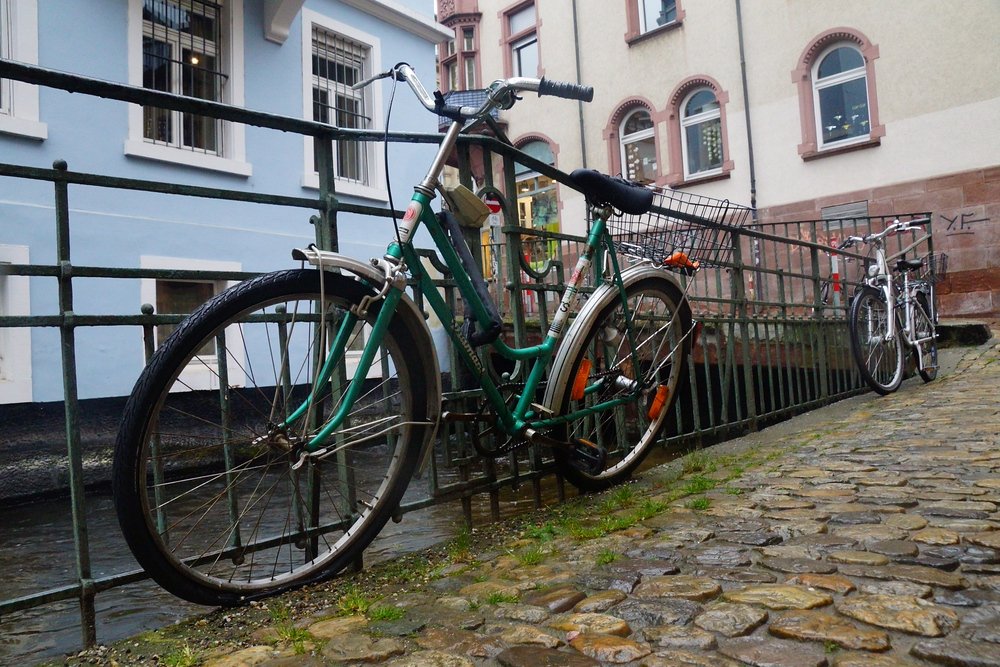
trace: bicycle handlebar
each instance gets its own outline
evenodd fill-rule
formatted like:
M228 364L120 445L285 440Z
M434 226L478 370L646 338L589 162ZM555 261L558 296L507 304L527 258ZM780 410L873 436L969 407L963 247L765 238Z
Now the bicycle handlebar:
M880 241L887 236L894 233L901 232L910 231L914 228L930 224L931 219L926 217L912 220L901 221L897 218L881 232L870 234L863 237L849 237L854 240L868 243Z
M516 93L524 91L537 92L539 96L552 96L589 102L593 100L593 88L570 83L537 78L517 77L495 80L488 88L486 100L478 107L452 107L445 104L442 94L437 90L433 95L428 93L410 65L406 63L398 63L389 70L375 75L352 86L355 90L363 88L377 80L389 77L406 82L424 107L430 111L454 119L470 120L480 118L491 112L495 108L510 109L517 100Z

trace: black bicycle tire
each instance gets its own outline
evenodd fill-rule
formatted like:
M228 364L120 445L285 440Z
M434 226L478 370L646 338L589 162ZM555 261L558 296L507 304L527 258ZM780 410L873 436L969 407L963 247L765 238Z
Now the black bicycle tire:
M893 342L896 352L896 368L892 381L888 383L883 383L876 379L869 368L864 354L859 325L859 319L861 310L868 297L884 303L884 296L882 291L866 285L855 296L852 300L848 323L851 351L862 378L870 388L881 395L887 395L897 390L902 381L904 372L904 354L900 332L898 330Z
M567 452L557 449L553 452L557 467L561 475L578 489L586 493L598 492L627 481L635 470L649 454L666 425L666 421L678 396L686 385L688 374L686 364L691 345L692 319L690 308L682 292L673 281L659 277L649 277L636 282L626 288L626 299L632 292L654 287L661 290L672 299L678 317L673 326L679 326L678 337L691 334L684 338L676 353L675 363L679 369L676 385L670 389L668 401L664 406L656 430L630 450L628 456L632 457L627 464L606 477L593 477L570 465ZM594 320L594 326L582 338L582 344L576 354L569 377L574 378L599 324L622 303L616 297L606 306ZM570 392L566 392L560 412L565 412L571 400Z
M419 459L425 426L415 426L405 431L411 436L398 443L400 462L366 522L323 565L272 587L263 586L253 592L228 590L207 585L181 568L162 550L147 519L144 465L141 452L162 398L200 341L234 318L260 304L286 296L319 294L318 271L305 269L283 271L262 275L224 291L200 307L185 320L155 353L138 380L125 408L116 444L112 479L114 502L126 541L141 566L163 588L188 601L213 606L234 606L328 578L355 561L381 530L397 508ZM411 342L422 338L408 329L414 325L397 316L392 320L387 335L407 342L398 361L405 364L411 395L422 398L432 388L426 387L424 365L429 351L420 350ZM374 296L374 290L348 276L324 272L326 296L337 295L357 304L366 295ZM414 422L427 421L426 400L412 400ZM376 301L368 306L376 314L382 302Z
M919 363L917 347L916 345L913 350L914 358L917 364L918 373L924 382L928 383L936 379L938 372L938 354L936 342L936 327L932 315L927 296L924 292L917 292L915 308L921 309L931 326L931 330L935 333L935 337L926 346L926 353L930 355L933 367L930 369L923 369L919 368Z

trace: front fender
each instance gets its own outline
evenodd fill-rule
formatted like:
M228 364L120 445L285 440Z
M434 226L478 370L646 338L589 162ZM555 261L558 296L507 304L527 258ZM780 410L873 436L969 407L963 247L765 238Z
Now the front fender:
M595 324L598 316L612 301L621 298L617 283L606 283L597 288L578 313L560 346L553 363L542 404L557 415L561 411L566 392L573 384L573 380L570 376L574 359L587 334ZM673 275L647 262L626 269L621 275L622 283L625 288L641 280L654 277L671 281L681 289Z
M433 426L427 430L421 450L418 468L414 475L419 477L425 470L430 458L440 421L442 388L441 375L438 357L430 332L426 326L424 316L413 300L404 292L397 306L395 317L401 318L411 335L413 343L420 349L430 350L428 361L424 368L427 385L431 390L426 397L426 413ZM379 291L385 283L385 275L379 267L336 253L310 247L306 249L293 249L292 258L299 261L306 261L312 265L327 271L336 271L348 274Z

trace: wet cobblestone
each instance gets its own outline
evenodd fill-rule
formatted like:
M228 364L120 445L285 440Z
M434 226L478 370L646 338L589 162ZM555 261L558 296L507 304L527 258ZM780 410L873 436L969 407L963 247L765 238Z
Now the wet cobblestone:
M408 633L376 633L377 623L360 615L342 619L332 604L326 617L314 614L305 628L309 640L294 646L278 633L257 633L262 645L233 647L202 658L208 666L305 664L470 665L489 667L617 665L774 665L831 667L911 665L1000 666L1000 345L995 338L989 344L955 353L954 368L929 385L910 379L895 396L861 396L739 440L690 455L683 461L644 472L636 483L540 516L513 541L438 568L419 589L420 605L397 600ZM609 516L628 519L623 526L600 522ZM482 621L453 625L455 615ZM297 649L301 663L287 662Z

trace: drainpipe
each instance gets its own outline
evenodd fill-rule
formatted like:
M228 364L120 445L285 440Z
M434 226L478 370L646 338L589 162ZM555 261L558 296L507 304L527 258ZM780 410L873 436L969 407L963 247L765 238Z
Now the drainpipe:
M747 73L744 45L744 40L741 9L741 0L735 0L738 36L743 98L745 111L746 129L748 145L749 173L750 177L750 204L754 211L753 215L756 223L756 181L754 156L750 114L750 105L748 92Z
M583 85L581 79L581 61L580 42L578 28L577 0L572 0L573 37L574 37L575 56L576 72L576 84ZM583 115L583 102L578 100L578 108L580 139L582 158L581 168L587 168L587 157L585 131Z

